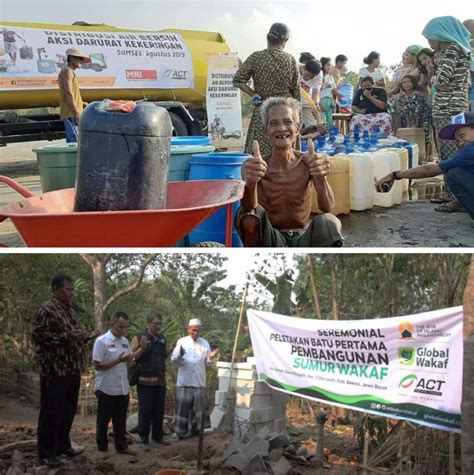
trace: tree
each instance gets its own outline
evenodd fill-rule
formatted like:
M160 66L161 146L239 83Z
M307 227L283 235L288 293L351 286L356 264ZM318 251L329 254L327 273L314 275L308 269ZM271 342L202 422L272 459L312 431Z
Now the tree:
M114 257L112 254L81 254L82 259L88 264L92 271L94 291L94 318L96 327L102 331L106 330L108 326L106 315L107 310L113 302L122 296L135 290L141 285L147 268L156 258L156 254L145 255L141 256L137 255L121 256L126 259L125 266L117 264L121 259L120 255ZM117 276L118 280L123 280L123 274L128 270L134 271L135 275L132 279L125 279L123 286L119 287L109 296L107 289L107 265L110 264Z
M462 420L462 432L461 436L462 456L462 473L468 474L474 472L474 254L471 258L470 269L463 300L464 318L464 351L463 374Z

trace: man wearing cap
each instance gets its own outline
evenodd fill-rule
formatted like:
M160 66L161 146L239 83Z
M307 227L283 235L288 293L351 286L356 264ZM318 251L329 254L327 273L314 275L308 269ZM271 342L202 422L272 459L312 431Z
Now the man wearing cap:
M78 125L80 116L86 103L83 103L80 92L77 77L75 71L83 64L89 64L91 60L88 55L75 48L70 48L66 50L67 60L67 64L62 69L59 74L58 81L60 92L60 116L63 120L66 132L66 142L70 143L78 141Z
M456 140L461 150L449 159L438 163L430 163L407 170L403 171L395 171L379 180L376 185L378 191L383 191L385 183L391 188L393 181L408 178L422 178L433 177L442 174L446 174L446 181L450 189L457 199L464 207L473 220L474 218L474 112L465 112L452 117L452 123L442 128L439 133L439 138L446 140Z
M202 418L204 412L204 427L210 427L210 419L207 410L206 371L206 364L211 364L219 352L217 348L211 351L209 343L199 335L201 328L201 321L197 319L190 319L187 330L188 336L179 339L172 353L171 361L178 365L175 431L176 437L181 438L187 434L191 424L191 435L198 435Z

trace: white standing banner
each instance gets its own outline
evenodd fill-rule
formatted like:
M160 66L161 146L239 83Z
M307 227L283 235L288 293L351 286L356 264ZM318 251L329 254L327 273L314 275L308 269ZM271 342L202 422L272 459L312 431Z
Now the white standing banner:
M239 59L236 53L220 53L222 54L208 55L206 106L208 118L209 130L209 135L212 140L220 140L229 138L238 139L242 136L242 120L240 90L232 85L234 75L239 67Z
M81 88L140 88L177 89L194 87L194 74L192 58L187 45L180 34L172 32L120 32L81 30L61 30L5 26L0 23L0 90L24 90L57 88L57 75L66 62L65 51L69 48L76 48L91 56L91 63L76 70Z
M409 420L422 425L439 429L460 432L461 428L461 413L463 346L462 334L463 318L462 306L407 316L379 319L342 321L305 319L252 310L247 311L251 338L259 380L265 381L275 389L322 402L388 417Z

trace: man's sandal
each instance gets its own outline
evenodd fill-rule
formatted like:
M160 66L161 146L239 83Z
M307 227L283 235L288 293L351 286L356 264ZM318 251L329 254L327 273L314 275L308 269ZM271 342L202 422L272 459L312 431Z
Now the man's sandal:
M466 211L465 209L459 202L455 201L451 201L434 208L435 211L446 213L464 212Z

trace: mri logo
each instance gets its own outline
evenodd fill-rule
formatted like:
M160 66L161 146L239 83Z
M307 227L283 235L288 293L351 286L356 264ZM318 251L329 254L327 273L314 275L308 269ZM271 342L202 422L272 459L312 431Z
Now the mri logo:
M399 324L399 331L402 339L410 339L412 338L413 330L413 326L410 322L406 321Z
M415 348L411 347L401 347L399 348L398 349L398 357L400 361L400 364L408 366L412 366L414 364L415 360L415 354L416 356Z
M410 374L401 379L400 384L399 382L399 387L401 387L405 389L407 389L410 387L417 381L418 377L414 374Z

